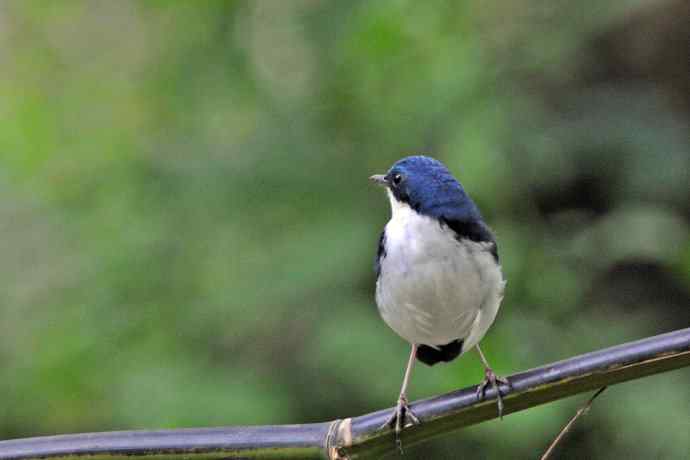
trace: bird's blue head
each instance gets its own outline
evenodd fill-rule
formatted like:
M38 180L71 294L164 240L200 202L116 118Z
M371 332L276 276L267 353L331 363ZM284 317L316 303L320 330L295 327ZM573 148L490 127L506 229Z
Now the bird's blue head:
M385 175L374 175L369 178L374 182L385 187L388 191L392 206L401 205L407 205L419 213L439 219L446 218L466 220L481 219L478 209L459 183L445 166L439 161L429 157L420 155L406 157L396 162Z

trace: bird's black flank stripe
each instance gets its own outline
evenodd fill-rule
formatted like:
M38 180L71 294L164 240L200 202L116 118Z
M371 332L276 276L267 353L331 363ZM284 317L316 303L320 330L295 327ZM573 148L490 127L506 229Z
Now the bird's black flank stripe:
M466 221L453 219L449 219L444 217L441 220L455 232L457 239L465 238L475 242L483 242L492 244L490 250L491 253L497 263L499 262L499 258L495 239L491 231L487 225L480 220L472 220Z
M377 253L375 263L375 270L377 278L378 279L380 275L381 271L381 260L386 257L385 240L385 229L381 234L379 240Z

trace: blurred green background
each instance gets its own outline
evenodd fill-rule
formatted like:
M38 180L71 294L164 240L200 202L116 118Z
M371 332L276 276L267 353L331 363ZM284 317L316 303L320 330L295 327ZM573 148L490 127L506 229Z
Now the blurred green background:
M532 0L468 2L360 1L122 1L2 1L0 12L0 438L101 430L311 422L364 413L394 405L409 347L379 320L373 297L373 262L378 236L389 215L387 199L366 180L406 154L424 152L443 160L463 183L496 231L508 284L502 311L482 344L498 373L507 374L573 355L690 325L690 43L687 36L690 8L688 1L554 1ZM685 369L617 386L607 391L562 447L562 458L688 458L690 454L690 371ZM581 396L473 427L408 450L408 458L536 458L587 397ZM447 366L416 367L410 394L414 400L477 383L484 375L473 352Z

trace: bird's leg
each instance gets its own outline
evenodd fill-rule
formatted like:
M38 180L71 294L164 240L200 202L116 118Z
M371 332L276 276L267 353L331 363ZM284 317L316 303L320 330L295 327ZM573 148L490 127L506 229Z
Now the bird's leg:
M511 386L510 382L505 378L496 375L490 366L478 344L476 348L485 369L485 378L479 385L476 392L477 399L481 401L484 397L486 389L489 384L493 387L497 396L498 416L502 419L503 411L503 399L498 385L499 383L507 385L509 387Z
M411 373L416 357L417 345L413 343L410 355L407 365L401 389L396 408L391 416L380 428L389 427L394 429L396 440L398 447L402 452L400 437L401 430L406 426L406 418L413 424L421 423L414 413L410 410L406 394L407 387L410 379Z

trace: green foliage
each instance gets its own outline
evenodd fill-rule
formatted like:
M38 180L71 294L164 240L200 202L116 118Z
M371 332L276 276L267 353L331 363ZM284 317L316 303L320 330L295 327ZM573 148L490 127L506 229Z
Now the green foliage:
M690 292L689 111L674 75L681 74L660 47L628 48L624 25L674 9L668 2L576 3L394 2L73 2L7 1L0 6L0 358L0 438L80 431L318 421L367 412L394 404L408 349L378 318L373 298L373 255L388 212L385 198L365 180L407 153L427 152L446 162L478 202L497 235L509 287L500 314L484 343L491 362L503 374L609 345L688 326ZM681 372L623 385L600 398L565 450L571 458L680 458L688 452L688 374ZM412 458L456 458L452 452L473 450L488 458L536 457L579 405L573 401L533 410L470 429L410 453ZM477 357L468 355L450 365L416 369L410 396L423 397L478 382L482 375Z

